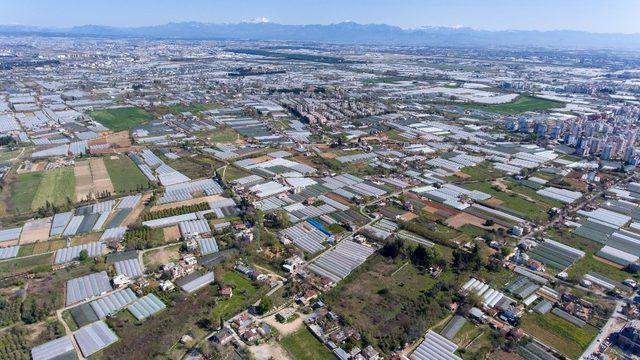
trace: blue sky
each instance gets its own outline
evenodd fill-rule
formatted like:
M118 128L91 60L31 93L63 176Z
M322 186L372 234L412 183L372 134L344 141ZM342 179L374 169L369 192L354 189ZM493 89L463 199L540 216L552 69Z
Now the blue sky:
M548 30L565 29L603 32L640 33L640 0L379 0L171 0L0 0L0 24L15 24L62 27L89 24L121 26L137 26L163 24L168 22L191 21L218 23L233 23L256 18L267 18L271 21L284 24L322 24L350 21L362 23L384 23L407 28L416 28L424 26L468 26L476 29L497 30L513 29L536 30Z

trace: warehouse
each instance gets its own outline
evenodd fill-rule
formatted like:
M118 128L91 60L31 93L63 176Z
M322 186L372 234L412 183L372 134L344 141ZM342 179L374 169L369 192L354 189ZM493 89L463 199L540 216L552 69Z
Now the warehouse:
M138 299L128 306L128 309L135 318L140 321L166 308L166 306L155 294L151 293Z
M72 279L67 281L66 286L66 304L67 306L105 293L112 290L106 270L98 273L95 273Z
M116 342L118 339L115 333L102 321L98 321L81 328L74 333L74 336L83 355L83 356L87 357L103 349Z

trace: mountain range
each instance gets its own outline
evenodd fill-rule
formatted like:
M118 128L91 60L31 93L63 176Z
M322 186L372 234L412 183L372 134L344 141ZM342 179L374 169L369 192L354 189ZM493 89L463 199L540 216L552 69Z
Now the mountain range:
M0 34L9 35L74 36L93 37L133 37L163 39L249 40L268 40L314 42L345 44L373 44L419 46L476 47L534 47L580 49L613 49L640 50L640 34L593 33L567 30L547 31L529 31L519 30L493 31L477 30L469 28L428 27L417 29L404 29L394 26L382 24L362 24L347 22L325 25L286 25L268 22L245 22L233 24L220 24L193 22L180 22L153 26L129 27L117 27L94 25L86 25L67 28L54 28L14 25L0 25Z

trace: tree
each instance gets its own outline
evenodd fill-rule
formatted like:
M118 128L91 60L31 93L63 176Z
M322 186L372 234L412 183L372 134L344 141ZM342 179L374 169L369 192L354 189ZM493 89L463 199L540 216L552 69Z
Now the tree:
M89 259L88 249L84 249L80 251L79 256L79 260L84 263L85 262Z
M382 255L386 257L395 258L400 254L404 245L402 239L396 238L396 239L389 241L386 242L380 251L381 255Z
M415 248L410 257L413 264L417 267L424 270L430 267L437 262L438 258L436 251L432 248L427 249L421 244Z
M273 304L273 303L270 297L266 296L260 300L260 302L256 308L256 312L260 315L262 315L266 313L272 308Z

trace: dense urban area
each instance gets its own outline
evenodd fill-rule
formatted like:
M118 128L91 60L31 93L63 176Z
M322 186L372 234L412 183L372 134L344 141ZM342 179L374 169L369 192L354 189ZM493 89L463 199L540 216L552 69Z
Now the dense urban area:
M281 41L197 41L15 35L0 38L0 359L335 359L504 359L627 359L640 355L640 202L638 134L640 122L640 56L627 52L516 50L313 44Z

